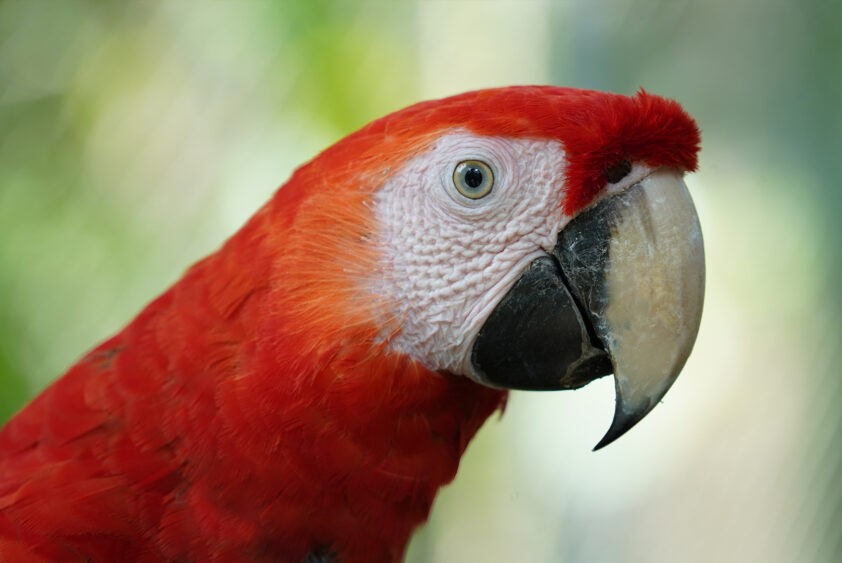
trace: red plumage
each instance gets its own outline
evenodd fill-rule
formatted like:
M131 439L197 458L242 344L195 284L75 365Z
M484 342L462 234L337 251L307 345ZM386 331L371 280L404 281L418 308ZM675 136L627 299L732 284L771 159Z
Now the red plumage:
M419 135L418 129L434 131L450 127L462 127L483 135L559 140L570 158L567 169L567 197L563 203L566 212L571 215L589 204L606 183L605 170L623 160L642 162L653 168L665 166L689 172L696 170L701 137L696 123L677 102L641 91L632 96L577 89L540 86L524 86L474 91L443 100L435 100L419 104L375 122L363 130L380 130L398 137Z
M400 330L384 303L366 285L382 267L371 241L377 229L368 201L388 176L447 129L462 127L481 134L559 139L569 154L566 210L570 213L588 204L605 183L604 169L622 158L694 170L699 131L677 104L642 92L632 97L550 87L520 87L477 92L417 105L378 120L334 145L297 172L272 200L217 252L192 267L179 282L152 303L122 331L89 353L0 430L0 561L117 560L249 560L300 561L316 548L337 554L343 563L400 560L412 530L426 518L437 489L454 478L461 454L483 421L504 403L505 394L453 375L431 372L413 360L390 351L384 334Z

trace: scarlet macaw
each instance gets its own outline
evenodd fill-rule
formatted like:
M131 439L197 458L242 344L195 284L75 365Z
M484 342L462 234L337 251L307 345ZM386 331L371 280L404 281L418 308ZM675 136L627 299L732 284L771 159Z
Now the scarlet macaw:
M598 448L618 438L651 410L676 378L694 343L703 302L704 260L700 226L682 175L697 168L698 127L677 103L641 91L632 96L542 86L490 89L418 104L376 121L336 143L303 167L221 249L199 262L117 334L91 351L0 430L0 561L272 561L399 562L413 530L426 519L438 488L454 479L461 454L482 423L505 402L508 389L572 389L614 372L617 398L614 420Z

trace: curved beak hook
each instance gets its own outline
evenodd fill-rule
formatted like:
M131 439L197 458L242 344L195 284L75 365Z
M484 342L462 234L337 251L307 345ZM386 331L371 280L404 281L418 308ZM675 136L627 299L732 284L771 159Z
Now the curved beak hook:
M578 301L586 310L597 336L609 353L615 377L616 402L613 422L594 450L598 450L620 437L646 416L667 392L681 371L694 345L700 322L704 298L705 264L702 234L693 202L680 174L671 170L658 170L623 192L605 199L572 221L562 232L554 252Z

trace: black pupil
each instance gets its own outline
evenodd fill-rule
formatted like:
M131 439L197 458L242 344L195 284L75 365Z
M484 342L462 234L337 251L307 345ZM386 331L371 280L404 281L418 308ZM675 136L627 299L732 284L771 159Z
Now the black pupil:
M483 174L482 170L477 167L473 166L466 169L464 176L464 180L467 185L471 188L476 188L480 186L483 182Z

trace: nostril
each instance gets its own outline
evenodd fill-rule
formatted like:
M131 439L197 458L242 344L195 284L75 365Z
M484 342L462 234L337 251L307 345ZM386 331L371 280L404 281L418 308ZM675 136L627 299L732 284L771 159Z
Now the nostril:
M623 160L607 168L604 172L605 178L611 183L617 183L630 173L632 166L628 160Z

